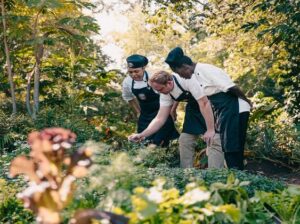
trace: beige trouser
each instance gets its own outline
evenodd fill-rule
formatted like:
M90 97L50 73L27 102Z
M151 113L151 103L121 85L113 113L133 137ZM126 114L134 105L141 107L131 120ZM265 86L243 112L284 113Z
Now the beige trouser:
M193 162L194 158L196 141L199 136L185 133L181 133L179 139L180 161L180 166L183 168L192 168L193 166ZM207 147L207 151L206 151L208 158L208 168L224 168L224 154L221 147L220 135L216 134L211 145Z

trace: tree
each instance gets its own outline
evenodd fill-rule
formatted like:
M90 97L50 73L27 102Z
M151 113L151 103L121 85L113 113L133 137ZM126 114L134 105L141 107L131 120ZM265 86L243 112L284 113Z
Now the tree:
M43 82L47 81L47 75L42 75L44 68L43 61L47 60L52 57L52 52L60 51L59 55L63 58L74 58L74 55L80 55L85 49L85 45L92 43L90 37L92 33L97 33L99 28L94 19L82 13L83 8L91 9L93 5L86 1L63 1L59 0L39 1L32 0L24 1L21 0L16 2L11 12L11 28L9 34L14 42L14 47L12 53L14 60L19 62L15 69L21 75L25 78L24 73L27 78L26 105L29 114L35 119L39 109L41 84L44 89ZM34 79L34 88L32 92L31 88L31 80ZM30 105L30 100L33 92L33 106ZM71 60L70 63L76 64L76 61ZM47 62L46 67L51 67ZM92 55L94 51L89 51ZM20 83L24 82L20 79Z
M145 55L149 57L150 61L151 67L158 69L164 66L168 67L164 63L164 59L171 48L175 47L180 45L184 47L188 50L191 48L189 44L191 39L193 38L193 33L186 30L182 27L177 27L175 32L172 26L166 27L163 29L156 26L161 21L159 17L150 16L144 13L143 14L142 6L138 4L133 10L126 14L129 21L128 31L124 33L116 32L112 33L112 37L117 44L124 49L124 58L131 54L137 53ZM167 13L164 14L166 20ZM168 11L169 14L172 11Z
M10 87L10 92L12 100L12 114L16 114L17 112L16 102L15 89L13 78L12 66L10 58L10 50L8 45L7 34L6 15L5 10L6 12L4 1L5 0L1 0L1 11L3 30L3 41L5 50L6 60L6 67L8 75Z
M285 55L288 62L281 64L281 68L285 71L278 75L278 83L284 88L285 108L288 113L293 116L295 122L299 123L300 119L300 50L299 52L300 44L300 1L269 0L264 0L255 4L253 8L256 12L260 12L275 15L277 19L275 23L265 18L259 19L251 23L245 24L243 28L247 31L254 30L260 30L257 37L262 38L266 36L271 36L271 41L267 43L269 47L276 46L283 46L287 54Z

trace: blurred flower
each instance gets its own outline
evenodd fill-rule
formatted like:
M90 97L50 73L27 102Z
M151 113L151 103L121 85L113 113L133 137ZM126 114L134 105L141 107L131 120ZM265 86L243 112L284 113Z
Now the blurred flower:
M162 192L156 187L152 187L149 189L149 193L147 195L149 200L154 201L156 203L161 203L163 200Z
M199 202L205 201L209 199L210 197L210 192L206 192L198 188L196 188L184 194L181 198L183 204L187 205L191 205L196 203Z

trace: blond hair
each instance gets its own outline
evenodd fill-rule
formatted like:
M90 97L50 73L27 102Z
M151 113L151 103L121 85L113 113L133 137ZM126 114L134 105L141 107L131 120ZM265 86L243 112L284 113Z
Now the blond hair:
M166 85L168 81L171 81L172 79L172 75L169 73L165 71L159 71L155 73L150 77L149 82L151 83L155 83L163 85Z

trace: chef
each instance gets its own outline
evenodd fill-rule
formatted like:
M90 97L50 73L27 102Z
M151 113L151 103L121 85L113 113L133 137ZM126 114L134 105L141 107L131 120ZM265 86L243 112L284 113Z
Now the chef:
M126 59L127 63L128 71L129 76L125 78L122 84L122 96L124 100L128 102L135 111L138 117L137 132L139 133L146 129L153 119L157 114L159 109L159 93L153 90L148 83L150 77L149 73L145 69L146 65L148 64L148 60L145 56L137 54L133 54ZM158 146L167 147L169 144L170 140L178 138L179 135L175 127L174 122L172 118L169 113L166 122L157 132L150 136L147 136L146 140Z
M199 97L207 96L212 106L215 117L216 131L220 134L222 147L224 154L227 167L242 170L244 169L244 148L247 128L251 105L250 101L240 89L235 85L226 72L219 68L210 64L198 63L193 62L188 56L184 55L183 51L179 46L170 51L165 61L169 65L173 72L178 74L192 84L197 83L202 93Z

